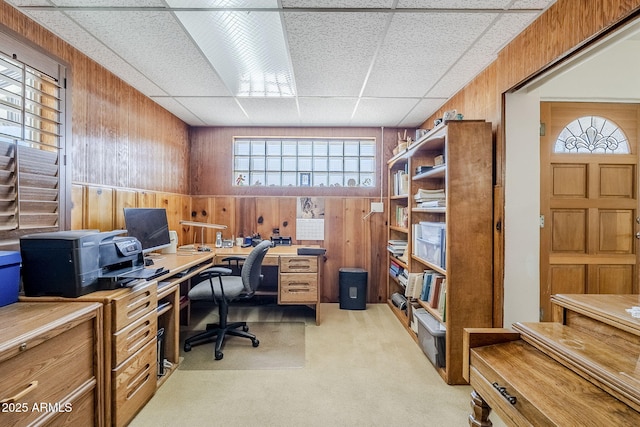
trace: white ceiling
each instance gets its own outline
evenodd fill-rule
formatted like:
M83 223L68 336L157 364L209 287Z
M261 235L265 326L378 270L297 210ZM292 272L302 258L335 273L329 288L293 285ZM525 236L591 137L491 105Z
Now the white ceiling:
M416 127L495 59L499 51L556 0L206 0L7 0L11 4L192 126L361 126ZM207 54L220 43L205 26L199 33L187 30L181 16L187 15L204 24L222 12L222 7L233 7L238 14L279 14L295 87L295 95L288 97L243 97L234 95L233 88L220 77L229 71L214 65ZM255 20L255 32L261 32L260 20Z

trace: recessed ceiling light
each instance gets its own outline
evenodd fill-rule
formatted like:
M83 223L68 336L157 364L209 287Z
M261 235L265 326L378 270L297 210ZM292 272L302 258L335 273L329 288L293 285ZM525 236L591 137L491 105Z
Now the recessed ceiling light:
M263 97L291 97L296 95L294 78L286 43L281 14L272 10L278 8L278 0L221 0L215 1L167 0L168 6L176 8L194 8L193 11L178 10L174 12L177 17L212 65L231 92L236 96ZM272 9L264 12L257 10L263 8ZM233 10L219 10L227 7ZM206 8L216 8L216 10L206 10Z

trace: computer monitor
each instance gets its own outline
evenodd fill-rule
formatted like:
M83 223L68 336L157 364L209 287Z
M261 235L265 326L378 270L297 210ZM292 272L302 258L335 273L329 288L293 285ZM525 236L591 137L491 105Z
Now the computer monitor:
M142 248L142 253L146 253L161 249L170 245L170 237L166 211L164 208L124 208L124 216L126 228L129 236L135 237L140 241Z

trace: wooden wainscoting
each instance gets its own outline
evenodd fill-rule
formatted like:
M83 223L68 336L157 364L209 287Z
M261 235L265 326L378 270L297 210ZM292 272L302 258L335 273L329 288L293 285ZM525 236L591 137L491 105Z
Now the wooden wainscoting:
M228 229L222 230L224 239L258 233L264 238L270 238L274 228L279 228L281 236L293 238L296 244L319 245L327 249L321 295L321 302L339 302L338 270L343 267L356 267L365 269L368 273L367 301L371 303L386 302L386 265L384 261L386 250L385 213L376 213L364 218L369 212L370 204L379 199L356 197L325 197L325 241L296 241L296 211L297 197L190 196L177 194L107 187L76 183L72 189L72 219L73 229L98 229L102 231L125 228L122 211L123 207L166 207L170 229L178 231L179 245L201 242L201 233L199 228L180 225L179 221L185 219L226 225ZM205 242L214 242L216 230L205 230Z

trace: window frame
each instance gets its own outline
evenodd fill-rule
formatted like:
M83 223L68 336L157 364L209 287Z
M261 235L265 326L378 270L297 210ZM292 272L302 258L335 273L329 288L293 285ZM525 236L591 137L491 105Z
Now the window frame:
M232 136L231 168L232 172L231 184L233 188L270 188L281 189L285 188L330 189L360 189L371 190L377 188L381 178L377 173L378 152L376 136L315 137L309 136ZM369 160L369 170L363 170L363 147L370 147L364 160ZM352 150L357 143L356 153L345 153L345 143L349 143ZM340 155L335 153L340 144ZM301 147L305 148L304 153L299 152ZM349 183L355 179L355 185ZM295 149L295 155L290 153ZM368 179L369 183L363 185Z
M64 230L69 229L71 225L71 168L69 159L71 127L71 112L69 102L71 98L70 88L68 84L69 68L65 62L52 56L21 36L6 28L0 26L0 53L11 60L19 62L31 69L56 81L58 86L58 106L59 112L57 123L58 143L56 164L57 168L57 206L56 210L57 220L55 225L47 226L21 226L18 220L16 228L0 230L0 246L9 249L18 248L18 241L21 236L38 232ZM24 176L25 172L18 171L16 180L17 184L16 197L16 216L20 215L20 210L18 194L24 186L20 184L20 175ZM14 146L18 153L22 148L30 148L25 144L14 142ZM7 146L11 144L6 138L5 141ZM32 152L38 157L39 152ZM22 141L21 137L14 141ZM22 122L23 130L26 124Z

